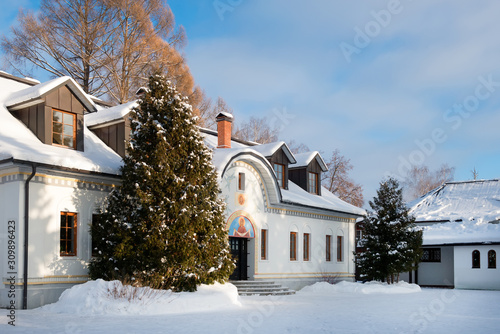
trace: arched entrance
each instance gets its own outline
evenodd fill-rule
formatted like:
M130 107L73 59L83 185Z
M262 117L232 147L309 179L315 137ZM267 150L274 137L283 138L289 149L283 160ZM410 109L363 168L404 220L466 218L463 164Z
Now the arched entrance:
M229 234L229 240L232 257L235 261L236 267L230 278L232 280L248 280L248 240L255 238L255 227L249 215L245 212L241 211L237 211L230 216L227 223L227 227Z

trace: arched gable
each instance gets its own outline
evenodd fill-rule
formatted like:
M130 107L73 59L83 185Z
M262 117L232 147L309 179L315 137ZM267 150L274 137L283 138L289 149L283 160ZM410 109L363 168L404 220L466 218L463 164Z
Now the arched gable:
M241 152L232 156L230 160L226 163L220 174L222 179L229 168L235 166L244 166L251 170L258 180L262 189L265 201L268 206L272 203L280 203L282 198L280 190L274 171L268 161L264 157L257 153L247 151L245 152Z

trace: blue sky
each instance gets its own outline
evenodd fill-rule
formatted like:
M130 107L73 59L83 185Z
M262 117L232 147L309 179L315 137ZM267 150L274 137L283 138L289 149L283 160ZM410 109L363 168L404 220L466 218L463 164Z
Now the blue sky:
M455 180L472 179L471 169L476 168L481 179L500 178L500 147L499 143L500 107L500 22L500 2L494 0L477 2L444 0L439 2L422 0L358 1L234 0L206 1L170 0L170 4L178 24L183 25L189 41L184 51L196 81L212 98L223 97L234 110L236 121L247 119L251 116L268 117L271 123L281 129L280 138L304 143L312 149L323 151L326 160L334 149L339 149L353 164L352 178L364 186L366 200L372 199L380 181L387 175L403 176L409 163L422 163L434 169L445 163L456 168ZM5 33L20 5L36 8L38 1L25 1L4 5L1 32Z

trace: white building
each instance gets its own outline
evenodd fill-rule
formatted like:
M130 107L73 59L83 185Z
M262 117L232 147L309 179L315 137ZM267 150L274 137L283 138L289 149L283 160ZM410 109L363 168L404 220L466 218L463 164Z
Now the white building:
M18 309L24 306L31 308L56 301L63 290L88 280L87 266L92 254L92 244L89 229L93 216L111 190L120 183L120 169L129 132L127 115L134 103L109 108L99 101L86 95L72 79L65 77L41 83L0 73L0 255L0 273L3 284L0 289L0 307L8 307L13 299ZM214 149L213 161L219 173L222 195L227 204L227 223L232 251L239 264L232 279L267 280L279 281L293 289L324 278L350 280L354 279L354 221L365 212L340 200L320 186L321 174L327 167L317 151L294 156L284 142L261 145L231 139L231 115L221 113L218 117L218 132L202 129L208 146Z
M500 180L478 180L462 182L449 182L439 187L412 203L410 213L416 217L416 224L423 227L423 255L422 260L417 271L412 273L411 280L421 285L428 286L441 286L465 289L500 289L500 270L497 266L497 255L500 251Z
M87 265L91 255L91 243L89 229L93 214L113 187L119 183L119 168L121 164L121 157L101 142L84 124L84 114L96 111L98 107L71 78L59 78L42 84L0 73L0 274L3 284L0 290L0 307L6 307L13 299L17 308L24 306L33 307L56 301L63 290L71 286L88 280Z

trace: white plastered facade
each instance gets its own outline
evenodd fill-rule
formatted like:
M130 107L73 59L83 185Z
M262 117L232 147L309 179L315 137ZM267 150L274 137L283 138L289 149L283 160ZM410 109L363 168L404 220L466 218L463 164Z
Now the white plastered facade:
M117 183L117 179L112 177L85 175L39 167L29 183L29 203L28 292L28 309L57 301L62 291L74 285L88 281L88 265L91 255L90 225L92 218L111 190ZM0 218L1 222L0 241L0 248L5 255L0 258L0 273L3 283L0 289L0 307L7 307L12 299L8 297L10 286L10 280L14 275L16 290L15 296L16 308L23 306L22 296L24 260L24 220L25 184L32 171L30 167L16 164L7 164L0 167ZM77 213L76 256L60 256L60 222L62 212ZM8 252L9 240L15 240L15 255L9 263Z
M353 260L355 215L317 208L291 204L282 202L280 191L270 165L264 160L255 155L243 153L230 160L221 173L221 186L222 196L227 204L226 213L227 227L237 215L248 217L253 226L256 237L248 240L248 280L272 280L294 289L319 281L354 280L354 264ZM297 232L296 260L290 260L290 232ZM267 259L262 259L261 229L267 230ZM304 233L310 235L309 260L304 259ZM326 235L331 235L330 260L326 259ZM337 236L342 236L341 261L337 259ZM242 172L245 176L244 190L238 190L238 176ZM239 199L244 196L244 202ZM233 231L229 231L230 237Z

